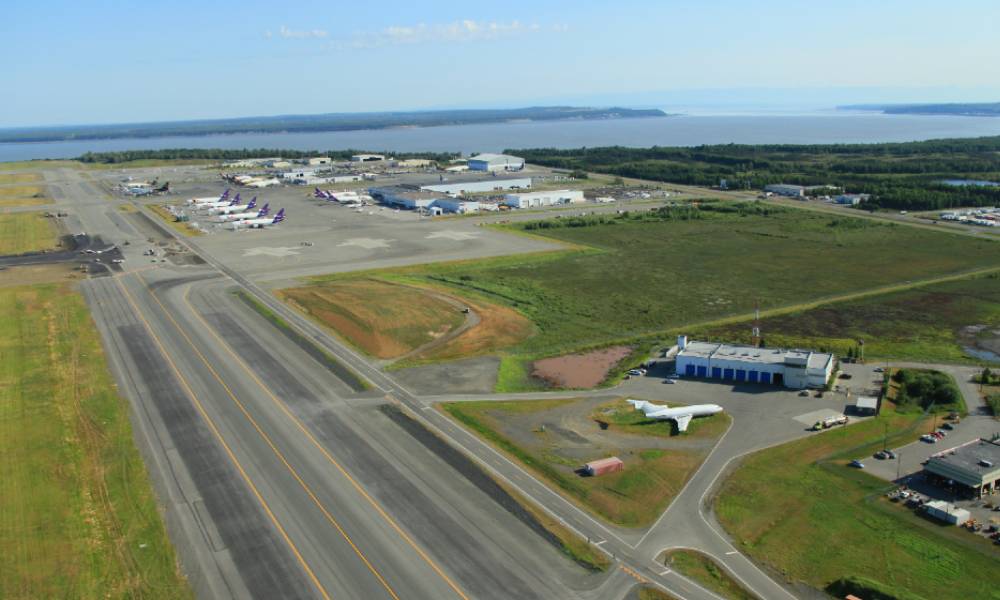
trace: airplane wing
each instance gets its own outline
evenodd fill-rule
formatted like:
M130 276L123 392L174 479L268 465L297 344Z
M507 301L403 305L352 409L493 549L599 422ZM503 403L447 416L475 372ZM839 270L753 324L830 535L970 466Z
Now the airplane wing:
M685 432L692 418L691 414L686 415L680 416L675 417L675 421L679 432Z

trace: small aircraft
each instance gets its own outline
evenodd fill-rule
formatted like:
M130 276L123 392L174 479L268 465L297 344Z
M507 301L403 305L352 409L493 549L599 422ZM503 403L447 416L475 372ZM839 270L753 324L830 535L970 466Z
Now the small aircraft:
M245 228L263 228L281 223L285 218L284 207L278 211L273 218L267 217L236 221L232 223L234 229Z
M634 406L636 410L643 412L647 418L659 420L675 420L679 432L685 432L693 417L708 416L724 411L721 406L714 404L688 405L671 408L666 406L653 404L647 401L629 399L628 402Z

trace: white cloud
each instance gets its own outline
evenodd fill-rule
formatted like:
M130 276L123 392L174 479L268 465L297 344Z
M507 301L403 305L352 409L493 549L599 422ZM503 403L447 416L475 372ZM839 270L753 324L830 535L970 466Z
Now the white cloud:
M491 21L487 22L466 19L449 23L437 24L420 24L408 26L390 26L378 31L357 33L352 37L342 41L336 45L352 48L371 48L387 46L428 43L459 42L467 42L498 39L541 32L546 29L536 23L527 24L516 20L508 22ZM564 32L568 30L567 25L552 25L548 29L555 32Z
M315 39L326 38L329 33L325 30L318 29L304 30L294 30L282 25L278 31L278 35L282 38L287 39ZM274 35L269 29L265 33L266 39L271 39Z

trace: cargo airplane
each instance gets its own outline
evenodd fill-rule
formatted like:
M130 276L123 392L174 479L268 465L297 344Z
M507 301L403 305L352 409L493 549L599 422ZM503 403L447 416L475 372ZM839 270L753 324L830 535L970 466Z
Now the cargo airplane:
M666 406L653 404L647 401L629 399L628 402L634 406L636 410L643 412L647 418L659 420L674 420L680 433L685 431L693 417L708 416L724 411L721 406L714 404L688 405L671 408Z
M282 208L275 214L273 218L265 216L265 217L251 219L232 222L233 229L246 228L254 229L259 228L264 228L269 226L276 225L285 219L284 208Z
M197 207L213 204L220 202L228 201L228 197L231 190L227 188L219 197L208 197L192 198L187 201L188 205L193 205Z
M208 210L208 214L213 215L227 215L246 212L253 210L256 206L256 195L246 204L231 204L224 206L211 208ZM237 194L236 200L238 200L239 195Z
M252 210L240 213L222 214L217 217L216 221L221 223L238 221L242 221L266 217L269 213L269 204L265 204L260 210L256 212Z

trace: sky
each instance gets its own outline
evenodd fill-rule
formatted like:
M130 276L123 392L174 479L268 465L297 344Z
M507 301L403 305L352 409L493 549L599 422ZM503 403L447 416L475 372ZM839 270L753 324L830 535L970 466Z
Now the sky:
M0 28L0 54L6 58L0 97L0 127L133 122L286 114L522 106L561 103L695 109L826 107L855 102L1000 101L1000 3L995 0L953 0L947 4L921 0L747 0L574 2L509 0L498 2L297 1L7 0Z

